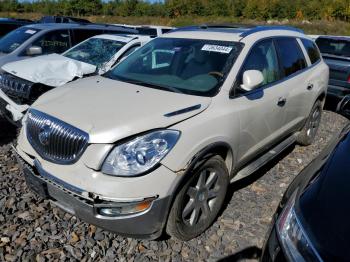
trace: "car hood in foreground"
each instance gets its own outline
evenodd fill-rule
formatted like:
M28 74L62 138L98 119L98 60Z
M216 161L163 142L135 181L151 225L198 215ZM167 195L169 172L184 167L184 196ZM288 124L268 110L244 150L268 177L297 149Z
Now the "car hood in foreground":
M79 80L53 90L46 93L37 100L33 106L33 108L57 118L90 134L90 143L112 143L124 138L143 132L159 128L165 128L198 114L206 109L210 104L212 98L187 95L130 84L98 76Z
M311 176L311 181L307 183L306 190L303 192L298 200L298 212L301 216L302 223L315 247L325 261L346 261L350 256L350 252L349 248L350 244L350 210L349 206L350 196L350 159L349 155L350 149L350 135L349 133L341 137L338 144L332 152L327 156L319 156L317 161L322 163L325 158L326 160L320 169L312 168L311 172L317 173L316 177ZM303 174L304 177L308 177L308 174ZM349 126L345 129L349 132Z
M96 66L75 60L56 54L50 54L22 60L9 63L2 66L2 69L7 72L23 79L30 81L34 83L40 83L49 86L56 87L61 86L71 81L76 78L80 78L85 75L94 73L96 70Z

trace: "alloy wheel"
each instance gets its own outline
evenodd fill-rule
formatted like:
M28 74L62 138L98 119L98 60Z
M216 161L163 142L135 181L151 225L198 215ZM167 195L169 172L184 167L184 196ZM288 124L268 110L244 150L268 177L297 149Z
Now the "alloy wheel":
M210 168L206 168L200 172L200 174L194 184L187 189L184 207L182 213L182 218L185 224L192 227L209 217L213 209L220 191L221 187L218 177L218 173L214 169Z

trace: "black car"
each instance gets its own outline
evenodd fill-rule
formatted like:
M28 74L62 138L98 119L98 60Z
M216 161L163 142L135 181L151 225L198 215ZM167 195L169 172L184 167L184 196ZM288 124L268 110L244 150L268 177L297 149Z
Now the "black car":
M332 97L341 99L344 95L350 94L350 37L342 36L319 36L315 41L319 48L323 58L329 67L330 71L329 87L328 88L327 94Z
M273 218L273 222L268 240L265 245L261 261L350 261L350 208L348 204L350 200L350 125L347 125L340 134L336 136L327 148L298 175L287 190ZM338 106L339 112L350 119L350 96L345 96Z
M0 18L0 38L7 34L8 33L22 26L34 23L33 21L24 19L5 18Z

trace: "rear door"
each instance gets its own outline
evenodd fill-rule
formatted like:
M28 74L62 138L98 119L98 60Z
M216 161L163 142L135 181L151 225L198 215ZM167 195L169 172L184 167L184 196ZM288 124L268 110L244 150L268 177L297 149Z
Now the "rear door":
M282 84L288 93L287 100L285 105L286 113L284 121L284 129L288 132L295 131L300 128L308 114L314 102L312 93L313 91L314 79L309 78L310 74L307 70L308 64L301 47L297 39L293 37L283 37L275 39L275 44L280 62L281 74L283 79Z

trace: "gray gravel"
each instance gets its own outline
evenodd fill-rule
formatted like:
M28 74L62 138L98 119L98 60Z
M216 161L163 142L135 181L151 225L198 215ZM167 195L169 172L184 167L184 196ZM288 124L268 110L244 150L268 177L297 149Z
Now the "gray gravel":
M29 192L13 156L10 152L10 145L14 140L14 129L5 123L0 121L0 261L49 261L53 260L72 261L109 261L113 260L124 261L178 261L183 260L194 261L205 260L212 261L238 252L248 247L262 247L265 236L267 232L271 217L275 210L285 189L296 175L313 159L328 142L333 135L344 126L347 121L337 114L326 111L323 116L321 126L315 143L308 147L301 147L297 146L289 150L278 160L259 171L254 177L243 183L237 183L231 186L231 194L228 198L227 205L218 219L211 228L198 238L187 242L182 242L172 239L157 241L149 241L124 238L89 225L51 205L48 201L44 201Z

